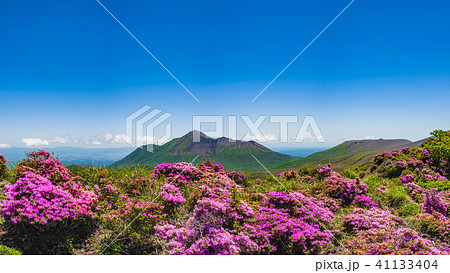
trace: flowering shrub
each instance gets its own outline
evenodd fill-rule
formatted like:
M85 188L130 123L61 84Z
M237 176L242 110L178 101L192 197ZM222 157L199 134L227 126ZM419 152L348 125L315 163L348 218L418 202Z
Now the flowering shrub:
M87 214L92 214L84 206L80 206L75 197L58 185L53 185L51 181L39 175L34 174L30 172L24 172L25 177L21 178L14 184L7 184L5 187L5 195L7 199L0 202L0 209L2 213L9 217L12 222L17 223L26 220L32 224L37 223L46 224L50 221L60 221L65 219L74 218Z
M299 177L298 173L294 170L291 170L287 172L284 175L284 177L287 179L285 180L289 180L294 179Z
M437 212L433 212L432 214L426 213L420 214L416 217L422 232L426 233L450 244L450 219L446 218L441 214Z
M242 184L246 182L247 180L247 179L244 173L240 173L235 171L229 171L231 172L227 172L228 177L238 184Z
M429 240L420 237L416 231L406 228L402 228L398 229L371 229L360 232L356 237L343 242L344 246L354 255L437 255L442 254L446 255L450 253L450 250L446 244L435 244Z
M72 180L70 173L66 167L62 165L61 161L52 157L50 153L43 150L38 151L27 154L27 159L20 162L17 168L17 172L20 174L26 171L30 171L41 176L50 180L55 183L64 183Z
M412 182L414 180L415 176L412 174L408 174L400 177L399 178L402 182L402 183L406 184Z
M442 192L439 192L435 189L430 189L425 191L422 206L423 210L427 213L431 213L435 211L443 215L447 215L447 211L450 204L444 200L443 201L443 196Z
M322 247L331 243L332 235L321 228L317 222L330 223L334 218L332 211L322 206L320 201L316 199L297 192L290 193L278 192L272 192L258 195L262 199L258 205L250 207L247 202L236 198L242 191L223 169L209 161L205 161L198 167L201 172L200 178L196 183L200 186L193 200L195 204L192 211L192 215L182 227L169 224L155 226L156 235L166 241L166 250L172 254L236 254L269 253L317 253Z
M329 163L327 167L321 167L319 164L319 169L317 169L317 174L318 172L319 179L322 179L331 175L332 174L332 170L330 165Z
M167 203L176 205L177 204L181 204L185 202L185 198L182 195L181 191L176 186L169 184L164 184L161 188L160 197Z
M365 195L357 195L356 197L355 195L354 201L351 203L364 207L376 207L377 205L376 203L371 200L373 199Z
M270 192L265 195L252 220L244 225L250 237L254 239L258 243L260 251L265 252L284 253L288 252L293 254L316 253L324 246L331 244L332 232L323 230L319 223L329 223L334 219L334 215L331 210L322 206L320 201L312 197L308 197L301 193L295 192L286 193L282 192ZM279 242L281 238L284 243Z
M395 164L395 166L401 169L406 169L407 167L407 163L402 161L397 161Z
M200 171L196 167L189 163L166 163L157 165L154 169L153 174L154 172L153 178L155 179L162 176L168 178L168 180L175 184L179 186L184 185L188 185L199 179Z
M371 171L380 172L383 176L391 178L399 178L405 184L412 182L424 188L436 188L442 190L450 189L450 183L447 178L450 173L450 165L446 158L450 158L450 148L450 132L436 131L432 133L435 137L430 139L423 143L421 147L409 149L405 148L401 149L400 152L394 153L394 151L376 155L372 164Z
M356 196L366 193L368 187L365 183L361 182L359 178L357 178L354 180L344 178L340 175L334 172L332 172L330 176L325 179L324 184L324 189L325 193L334 198L341 199L344 204L348 204L352 202Z
M367 210L359 208L354 208L353 213L346 216L343 221L343 225L348 232L354 232L358 233L365 230L380 229L385 229L395 227L401 227L405 226L405 222L400 218L394 215L387 211L382 210L378 208L372 208Z
M195 255L227 255L238 254L242 252L250 253L256 249L256 244L250 240L249 240L247 236L240 234L233 234L227 231L223 228L208 227L205 231L205 233L199 234L195 228L177 228L172 225L156 226L156 235L163 239L170 240L168 247L170 254Z

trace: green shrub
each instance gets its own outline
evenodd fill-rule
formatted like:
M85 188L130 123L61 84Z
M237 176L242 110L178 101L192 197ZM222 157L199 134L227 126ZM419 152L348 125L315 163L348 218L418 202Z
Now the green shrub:
M396 212L397 215L403 217L408 217L415 216L421 212L421 208L419 204L415 203L409 203L401 206L400 206Z
M339 172L344 178L349 179L355 179L357 177L356 173L349 169L344 169L346 170L343 170Z
M385 193L386 195L386 201L389 207L399 208L402 206L406 204L410 204L412 200L410 199L408 191L407 191L406 187L399 186L395 185L390 186Z
M420 214L417 218L417 223L421 231L427 234L440 239L446 242L450 242L450 220L447 218L436 212L433 212L433 214L424 213Z
M2 240L10 242L15 247L21 250L23 254L40 255L47 255L52 254L59 255L76 254L76 250L82 248L86 241L96 228L95 220L89 219L87 216L86 219L69 220L65 223L60 222L50 224L46 226L35 226L25 222L19 224L15 224L9 221L6 221L3 226L5 233L2 237Z
M0 255L21 255L21 252L12 248L6 247L8 246L0 245Z
M434 137L427 140L422 146L428 150L431 154L431 158L433 159L433 166L439 169L443 169L448 172L450 169L450 131L436 130L430 133Z

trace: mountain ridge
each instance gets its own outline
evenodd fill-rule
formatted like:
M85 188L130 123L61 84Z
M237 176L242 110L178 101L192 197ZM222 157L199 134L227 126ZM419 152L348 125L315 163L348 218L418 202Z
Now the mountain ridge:
M152 166L166 162L188 162L197 163L204 158L208 158L222 164L228 169L240 169L246 171L262 171L265 169L252 157L255 156L267 168L273 170L277 170L289 168L296 168L306 164L310 166L331 163L336 169L368 164L376 153L398 149L405 147L418 147L425 139L414 142L406 139L379 139L357 140L348 140L338 145L326 150L314 153L305 157L296 157L273 151L261 144L254 141L233 140L226 137L214 138L210 137L203 133L198 131L191 131L183 136L172 140L162 145L153 145L153 153L148 152L145 146L138 148L127 156L111 165L113 168L130 167L136 165ZM197 134L198 142L194 142L194 134Z
M304 165L313 166L315 165L331 163L337 169L352 167L360 165L368 164L377 153L399 149L406 147L412 148L420 146L427 138L414 142L404 139L382 139L360 140L349 140L331 148L308 156L280 164L276 169L283 169L297 167Z

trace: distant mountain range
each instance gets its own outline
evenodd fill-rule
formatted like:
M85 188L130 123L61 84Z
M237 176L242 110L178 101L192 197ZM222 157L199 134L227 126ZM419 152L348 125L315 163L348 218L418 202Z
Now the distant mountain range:
M134 150L136 147L108 148L91 148L69 147L57 147L53 148L43 148L47 151L52 152L59 157L60 160L66 165L82 165L103 166L107 166L123 158ZM27 153L41 149L35 148L27 148L14 147L0 149L0 154L3 154L10 163L25 159Z
M268 168L272 168L282 163L298 158L296 157L275 152L264 146L254 141L246 141L234 140L224 137L215 139L208 136L203 133L198 132L200 137L198 142L193 141L194 130L184 136L174 139L163 145L153 147L153 152L148 152L146 146L137 149L129 155L112 165L112 167L129 167L135 165L153 166L156 164L166 162L190 162L197 158L193 163L197 163L206 158L213 160L223 165L228 169L238 169L248 171L252 171L261 170L261 165L251 156L253 155L261 161Z
M147 151L145 146L137 149L121 160L111 165L113 167L122 168L136 165L153 166L160 163L167 162L191 162L199 155L193 163L197 163L205 158L209 158L223 165L228 169L239 169L243 171L261 171L265 170L261 166L252 156L253 155L270 170L279 170L291 168L296 168L302 165L316 166L319 164L325 164L330 163L337 169L350 167L369 163L377 152L389 151L406 147L418 147L424 140L413 142L405 139L383 140L385 139L371 140L350 140L327 150L314 153L304 157L298 157L275 152L264 146L254 141L232 141L225 137L215 139L199 132L200 136L200 142L193 142L193 131L181 137L174 139L163 145L153 147L153 153Z
M209 158L223 165L228 169L238 169L244 171L264 171L260 164L251 156L253 155L270 170L280 170L297 168L302 165L315 166L331 163L335 169L341 169L369 163L375 154L405 147L417 147L426 139L415 142L403 139L386 140L382 139L374 140L351 140L326 150L317 152L317 149L287 150L276 152L254 141L232 141L225 137L215 139L199 132L200 142L193 142L193 131L183 136L172 140L163 145L153 147L153 153L148 152L145 146L140 148L131 147L117 148L94 148L60 147L44 149L58 155L65 165L81 165L108 166L117 168L130 167L136 165L153 166L160 163L169 162L192 162L196 164L205 158ZM0 154L4 154L9 163L16 162L25 158L27 153L39 149L33 148L14 148L0 148Z
M276 148L272 148L272 150L273 150L280 153L289 155L297 157L305 157L318 152L326 150L326 148L306 148L298 149Z

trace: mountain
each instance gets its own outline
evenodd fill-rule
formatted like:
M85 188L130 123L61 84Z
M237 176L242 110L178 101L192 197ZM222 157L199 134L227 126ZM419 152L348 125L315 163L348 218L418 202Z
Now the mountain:
M104 166L108 166L132 152L136 148L132 147L110 148L86 148L63 146L65 147L45 148L46 151L51 152L58 156L61 161L66 165L83 165ZM17 162L26 158L26 154L39 149L37 148L29 148L14 147L0 149L0 153L5 156L9 163Z
M341 144L327 150L312 154L306 157L297 159L283 163L276 167L276 169L296 168L302 165L316 166L319 164L324 164L331 163L335 169L347 168L360 165L368 164L377 153L399 149L406 147L410 147L411 148L420 146L426 139L421 140L414 142L404 139L397 139L389 140L379 139L377 140L354 140L346 141Z
M228 169L238 169L245 171L263 170L262 166L251 156L253 155L263 164L268 168L272 168L281 163L296 159L296 157L275 152L264 146L254 141L246 141L234 140L224 137L215 139L208 136L201 132L197 132L200 136L199 142L194 142L193 137L194 131L183 136L172 140L161 146L154 145L152 153L147 151L145 146L139 148L121 160L111 165L111 167L122 168L136 165L153 166L160 163L167 162L190 162L199 155L193 163L197 163L205 158L208 158L223 165Z

